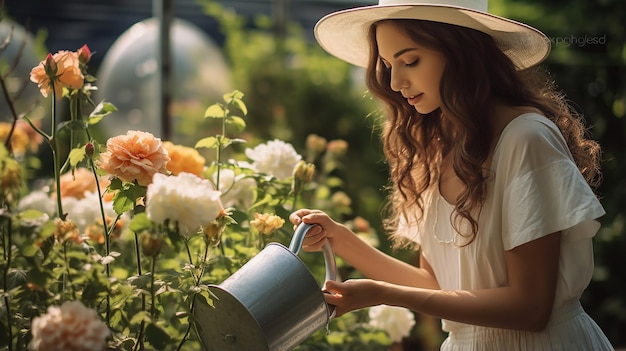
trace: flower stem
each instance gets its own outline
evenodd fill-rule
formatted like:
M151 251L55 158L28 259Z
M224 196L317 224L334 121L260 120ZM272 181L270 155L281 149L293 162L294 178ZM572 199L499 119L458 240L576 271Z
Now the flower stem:
M18 120L18 116L13 103L9 94L3 74L0 74L0 86L3 92L6 101L11 111L11 116L12 114L13 120L10 130L6 138L5 142L5 146L9 153L12 153L12 148L11 141L13 133L15 129L15 126Z
M98 193L99 205L103 223L103 230L105 242L105 256L109 257L110 251L110 235L106 218L102 197L102 192L100 188L99 179L96 171L96 167L94 162L92 158L89 158L89 162L95 179L96 187ZM110 325L110 294L107 294L106 299L106 317L107 325ZM110 263L105 266L107 278L110 278ZM115 223L112 225L115 226Z
M65 264L66 271L65 275L70 287L72 296L72 300L76 300L76 294L74 285L72 280L70 268L70 263L67 254L67 243L63 243L63 256ZM66 290L65 288L64 291Z
M151 264L151 308L150 313L152 320L156 319L156 303L155 298L156 300L155 287L155 278L156 260L157 256L156 255L152 257Z
M12 221L9 217L8 224L3 231L5 235L5 240L3 240L4 257L6 262L5 268L3 274L3 289L4 303L6 307L7 324L8 340L8 351L12 351L12 344L13 340L12 329L12 317L10 309L9 289L8 282L8 273L11 266L12 256ZM6 242L6 248L4 243Z
M209 243L205 241L205 250L204 254L200 263L200 271L198 275L194 278L194 282L196 287L200 285L206 264L208 256L209 248ZM182 347L186 341L191 331L192 325L194 323L188 323L186 331L183 337L176 350L179 351ZM195 307L195 295L191 301L190 310L189 314L193 314ZM187 240L185 240L185 246L186 246L190 263L193 264L192 259Z
M49 143L51 147L53 156L53 165L55 182L56 186L57 204L58 217L64 221L66 216L63 211L61 197L60 174L60 162L57 130L56 113L55 100L56 102L56 93L53 85L52 88L52 103L51 101L52 109L52 134Z
M137 272L139 277L141 277L142 273L140 253L140 248L139 244L138 233L134 233L136 253L137 265ZM139 349L144 350L143 342L145 323L146 322L142 321L140 327L139 333L137 338L137 342L134 349L136 351ZM146 301L145 294L141 294L141 310L144 311L146 310Z

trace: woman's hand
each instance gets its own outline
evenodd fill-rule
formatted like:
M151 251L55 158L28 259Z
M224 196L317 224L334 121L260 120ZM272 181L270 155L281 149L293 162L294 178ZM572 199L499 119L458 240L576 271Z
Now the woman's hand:
M302 249L306 251L320 251L325 242L330 239L332 245L333 234L341 225L330 218L325 212L319 210L301 209L294 212L290 215L289 219L294 226L294 228L303 222L307 224L313 225L307 232L302 245Z
M338 317L348 312L381 304L384 293L384 282L367 279L354 279L343 282L327 281L324 289L330 293L324 294L326 302L330 305L335 306L335 312Z

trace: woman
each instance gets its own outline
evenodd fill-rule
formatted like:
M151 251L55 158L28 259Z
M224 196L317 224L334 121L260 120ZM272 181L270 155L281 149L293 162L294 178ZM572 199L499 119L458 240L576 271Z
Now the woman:
M309 230L302 248L317 251L329 239L336 254L369 278L327 283L327 302L336 307L337 316L356 309L382 304L401 306L442 320L443 330L449 333L441 350L614 350L598 326L583 310L578 300L591 279L593 268L592 238L600 227L596 219L605 213L592 189L599 184L599 145L586 137L582 119L533 67L549 55L549 40L540 31L517 22L486 13L487 1L431 1L383 0L377 5L342 11L325 16L316 26L316 39L328 52L355 65L366 67L367 83L371 93L383 102L387 118L382 133L383 147L390 167L391 193L385 225L397 242L407 239L420 246L420 267L414 267L374 249L320 210L300 209L289 217L294 225L301 223L318 224Z

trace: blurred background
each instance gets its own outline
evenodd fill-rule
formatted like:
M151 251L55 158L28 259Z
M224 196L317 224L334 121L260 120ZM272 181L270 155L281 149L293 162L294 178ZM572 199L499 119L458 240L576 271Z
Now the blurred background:
M348 141L349 148L345 163L337 172L345 181L341 188L351 197L351 209L343 214L345 221L360 215L381 233L379 214L387 178L386 169L377 135L380 114L363 85L361 71L329 56L316 45L312 33L315 22L325 14L341 9L376 3L372 1L331 0L4 0L4 18L0 23L0 41L12 33L12 39L0 53L0 71L7 79L9 93L20 98L16 101L17 108L28 108L41 99L35 85L27 82L29 71L49 52L76 50L86 43L94 53L89 69L97 78L97 101L105 98L120 109L102 125L102 138L134 129L149 131L164 139L193 146L196 140L211 133L202 116L207 106L221 99L221 95L234 89L242 90L248 109L248 140L283 139L303 151L308 134ZM626 2L618 0L490 0L490 12L526 23L542 30L552 41L552 53L542 67L548 70L556 84L586 117L592 134L602 144L604 181L599 193L607 212L595 241L596 267L593 281L581 299L585 308L607 334L616 348L626 348L626 242L624 225L626 220L626 86ZM441 339L435 322L425 320L407 343L407 349L429 349ZM9 113L5 99L0 99L0 117L6 119ZM408 261L411 253L399 252ZM389 245L383 244L380 249L390 251ZM171 39L164 44L163 33ZM16 62L12 71L6 69Z

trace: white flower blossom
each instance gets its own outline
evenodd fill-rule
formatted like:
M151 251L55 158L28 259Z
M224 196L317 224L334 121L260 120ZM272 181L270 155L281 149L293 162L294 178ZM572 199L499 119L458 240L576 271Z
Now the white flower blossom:
M219 214L223 207L220 199L221 193L215 190L210 181L189 173L182 172L176 176L169 176L158 173L154 175L152 182L147 188L146 199L146 213L149 219L156 223L161 223L168 220L178 223L182 235L189 236L198 232L201 226L211 223Z
M219 176L219 188L222 193L221 199L224 206L227 207L235 207L240 206L243 208L249 208L252 204L254 200L256 184L255 180L251 178L246 178L245 174L236 175L232 169L221 169ZM213 177L214 182L217 183L217 172Z
M110 334L109 329L99 316L95 310L86 307L79 301L66 301L60 306L49 306L46 314L34 318L32 322L32 340L29 345L29 349L33 351L95 351L104 350L106 344L106 340Z
M100 208L100 199L97 192L85 192L85 196L80 199L73 197L66 197L62 199L63 209L68 214L67 218L72 220L78 227L81 233L85 233L86 228L95 223L102 223L102 216ZM117 216L113 208L112 202L108 201L103 201L103 206L106 216L110 218L115 218Z
M248 148L245 151L246 156L253 161L252 165L255 170L259 172L268 174L280 179L284 179L292 176L294 170L298 163L303 157L297 153L292 145L277 139L263 144L261 144L252 149Z
M37 190L31 192L19 201L18 208L20 211L24 211L30 209L39 211L50 216L56 215L57 208L56 200L50 196L47 192L41 190Z
M400 342L405 337L409 336L411 330L415 324L414 314L409 310L405 308L385 305L377 305L379 306L374 306L369 309L369 325L375 328L386 332L389 336L392 342Z

